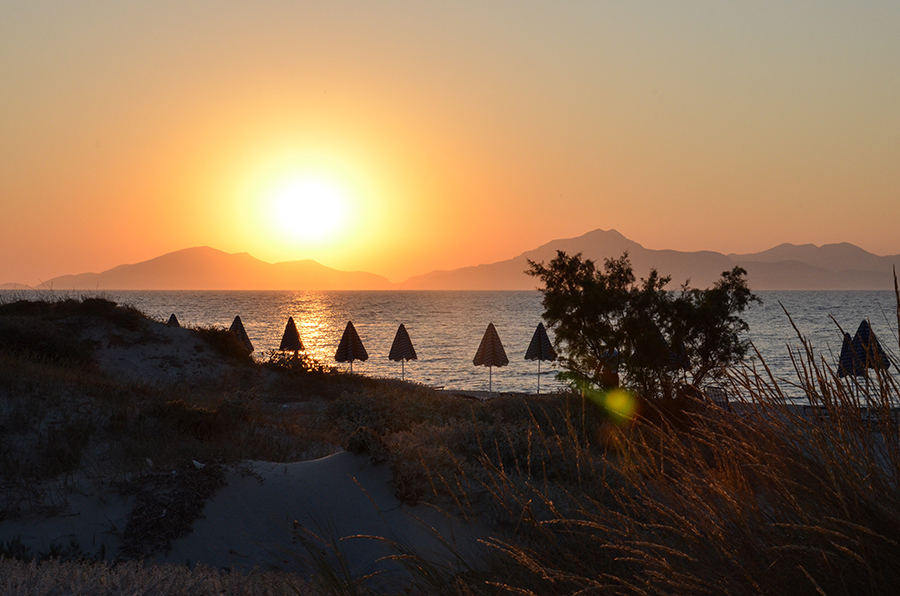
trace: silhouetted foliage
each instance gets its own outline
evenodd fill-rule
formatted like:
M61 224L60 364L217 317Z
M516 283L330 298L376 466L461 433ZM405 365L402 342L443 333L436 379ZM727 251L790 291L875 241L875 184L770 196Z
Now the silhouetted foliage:
M606 259L602 270L597 269L593 260L559 251L548 265L530 261L527 273L543 281L543 317L553 331L565 369L564 378L586 382L602 387L621 385L634 389L644 397L672 397L690 373L690 382L696 386L721 374L724 368L741 360L746 355L747 345L739 335L749 328L740 315L752 301L759 301L747 286L745 270L739 267L725 272L712 288L701 290L683 286L677 291L665 290L672 278L662 276L653 268L646 279L636 280L627 252L617 259Z
M108 322L117 328L131 331L140 329L147 319L135 308L118 304L105 298L88 298L78 300L70 298L50 301L42 300L19 300L0 304L0 351L33 357L74 366L90 365L95 343L82 337L84 330L94 327L100 322Z

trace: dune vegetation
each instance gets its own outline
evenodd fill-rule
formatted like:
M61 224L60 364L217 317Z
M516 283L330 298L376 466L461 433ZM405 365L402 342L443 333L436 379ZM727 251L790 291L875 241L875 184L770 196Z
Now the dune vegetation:
M844 378L805 341L794 355L798 379L789 387L769 374L761 360L729 366L719 379L732 397L732 410L708 402L701 392L679 394L677 402L636 395L636 410L629 417L576 390L543 396L504 396L483 402L409 383L347 375L311 361L274 354L257 361L242 353L224 329L193 330L229 365L230 374L173 387L118 378L98 367L89 329L108 328L107 338L151 336L154 323L130 307L97 298L0 304L0 517L9 518L38 510L50 516L72 495L89 488L140 495L117 553L90 553L85 545L69 544L38 553L12 536L0 537L0 592L7 594L368 594L374 584L317 556L319 542L298 541L297 572L227 570L141 563L186 532L220 482L222 470L248 459L283 462L317 458L341 449L367 454L373 465L391 466L394 493L404 502L426 502L490 528L481 551L438 564L401 544L392 545L410 575L389 592L409 594L894 594L900 579L900 443L896 415L900 392L892 376L875 370L866 378ZM180 524L154 525L150 511L161 506L176 511ZM165 485L160 469L180 471L178 485ZM786 394L805 394L812 406L800 406Z

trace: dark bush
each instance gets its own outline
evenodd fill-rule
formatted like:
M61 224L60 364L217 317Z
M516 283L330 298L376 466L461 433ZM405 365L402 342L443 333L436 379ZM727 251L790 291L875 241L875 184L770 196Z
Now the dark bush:
M344 446L346 450L356 454L368 453L370 461L377 463L387 460L389 456L389 451L382 437L370 428L366 427L360 427L351 433L347 438Z
M222 327L211 326L193 328L215 352L234 362L244 363L249 364L253 362L250 353L240 342L235 334Z
M52 476L71 472L77 469L81 462L83 452L89 443L94 430L93 425L86 421L72 421L65 424L48 429L45 441L40 453L40 465L42 473Z
M201 441L207 441L222 437L229 426L224 416L216 410L194 407L181 400L175 400L149 406L142 411L138 418L141 425L161 426L161 430L175 431L180 434L187 435Z
M294 353L279 351L272 349L267 352L261 363L266 368L290 374L297 374L304 375L308 373L317 373L322 374L335 372L334 367L325 364L310 355L303 352Z
M90 362L93 346L90 342L78 339L67 333L63 333L58 326L52 326L40 320L30 322L17 318L11 320L0 318L0 349L12 354L60 363L84 365Z

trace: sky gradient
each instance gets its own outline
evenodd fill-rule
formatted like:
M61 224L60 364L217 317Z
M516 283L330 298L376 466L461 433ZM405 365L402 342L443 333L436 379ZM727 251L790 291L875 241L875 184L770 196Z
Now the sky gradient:
M847 241L880 255L900 253L900 4L893 2L588 2L320 2L13 2L0 3L0 282L35 283L58 275L102 270L203 244L273 262L310 258L337 269L371 271L397 281L422 273L505 259L554 239L612 227L648 248L750 253L784 242L821 244ZM343 196L344 212L330 232L321 213L306 218L274 208L278 193L310 179Z

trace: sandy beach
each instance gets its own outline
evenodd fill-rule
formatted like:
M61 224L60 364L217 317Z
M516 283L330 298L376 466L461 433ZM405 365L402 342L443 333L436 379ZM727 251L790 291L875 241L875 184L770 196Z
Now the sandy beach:
M249 462L225 471L225 484L210 497L191 533L174 541L171 549L152 558L155 562L246 569L258 568L305 571L302 561L309 558L300 536L310 539L337 565L341 556L355 577L383 574L380 583L402 574L402 567L390 558L405 547L439 566L452 565L453 556L446 546L465 551L477 548L477 539L484 530L425 505L405 506L393 496L390 471L386 465L371 465L365 456L342 452L317 460L294 463ZM36 551L47 551L51 544L64 545L76 543L88 553L113 559L120 544L118 536L125 526L132 505L127 498L108 494L76 495L69 499L66 510L54 515L0 521L0 537L18 537Z

